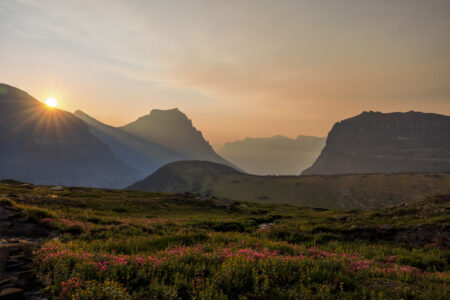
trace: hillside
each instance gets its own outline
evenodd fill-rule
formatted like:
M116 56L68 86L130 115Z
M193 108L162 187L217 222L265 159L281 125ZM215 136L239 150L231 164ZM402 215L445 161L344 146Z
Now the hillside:
M350 175L328 176L260 176L244 174L219 164L194 161L188 162L177 162L169 164L161 168L147 178L132 185L127 189L134 190L177 193L191 192L195 193L213 195L220 198L268 203L282 203L302 206L343 209L371 209L389 205L418 200L430 195L450 193L450 173L421 173Z
M180 161L167 164L159 169L153 174L141 181L135 183L126 189L133 190L152 191L176 193L193 192L199 192L202 188L202 183L208 182L212 180L219 180L223 176L239 176L244 174L236 170L225 165L204 161Z
M327 210L280 205L233 201L225 205L218 199L187 194L180 195L85 188L65 188L59 192L44 186L36 186L9 181L0 181L0 276L0 295L14 292L18 297L29 291L32 278L43 278L44 289L37 297L51 299L92 299L93 295L101 299L281 299L445 299L450 292L448 282L450 276L449 195L442 195L415 202L368 212ZM33 238L20 227L35 230ZM35 243L35 250L24 249L31 241Z
M176 109L166 110L158 110L154 109L150 114L146 115L131 123L121 127L115 127L104 124L84 113L80 111L76 111L74 115L86 122L89 127L91 132L109 146L117 157L140 172L144 177L163 165L174 161L199 159L209 161L217 162L233 166L233 165L215 153L207 141L203 138L202 133L195 128L185 114Z
M290 138L279 135L274 137L264 138L247 138L243 140L227 143L221 148L217 150L219 155L239 166L248 173L259 175L296 175L313 164L319 155L325 144L325 138L314 137L310 136L299 136L295 139Z
M393 113L365 112L355 117L344 120L335 124L327 137L326 145L319 157L313 165L302 173L306 175L317 174L381 173L406 172L450 172L450 116L436 114L415 112L411 111L406 113Z
M0 83L0 178L8 178L43 184L57 184L120 188L136 180L137 173L131 168L118 160L104 143L90 133L85 123L67 112L54 108L49 108L25 92L11 86Z

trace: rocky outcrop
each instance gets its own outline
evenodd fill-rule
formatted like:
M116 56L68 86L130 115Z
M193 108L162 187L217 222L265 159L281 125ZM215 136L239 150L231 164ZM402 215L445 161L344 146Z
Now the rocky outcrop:
M18 299L29 299L33 300L44 299L40 293L42 287L34 269L33 260L33 253L45 239L55 236L55 233L34 223L28 222L21 220L21 210L11 206L0 206L0 299Z
M407 172L445 172L450 171L450 117L444 115L414 112L394 113L365 112L355 117L336 123L333 127L328 136L325 147L319 157L311 167L306 170L301 174L332 174L355 173L384 173Z

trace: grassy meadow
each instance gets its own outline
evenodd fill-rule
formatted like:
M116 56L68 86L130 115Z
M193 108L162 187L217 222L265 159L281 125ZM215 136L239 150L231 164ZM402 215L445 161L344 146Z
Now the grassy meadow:
M302 206L341 209L360 209L365 210L378 209L384 206L419 200L432 195L450 193L450 173L408 173L327 175L277 176L260 176L222 170L224 166L211 163L206 167L200 162L194 161L190 162L176 162L165 166L144 180L130 187L132 189L146 191L179 193L186 192L213 195L217 197L241 201L287 204Z
M34 258L36 270L45 285L45 295L52 299L447 299L450 292L450 256L448 236L450 224L450 196L437 196L372 211L346 210L340 211L238 201L225 201L210 197L202 197L191 194L171 194L84 188L64 188L61 192L42 186L25 186L12 182L2 182L0 186L0 205L20 207L22 220L32 221L57 232L59 237L44 242Z

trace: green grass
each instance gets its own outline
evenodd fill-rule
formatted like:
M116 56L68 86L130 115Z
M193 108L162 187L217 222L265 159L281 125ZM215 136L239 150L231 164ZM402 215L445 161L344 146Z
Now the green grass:
M191 194L179 195L84 188L67 188L62 191L52 191L47 187L37 186L31 189L15 184L0 183L0 195L7 195L1 203L22 208L24 218L59 231L59 239L45 242L36 256L36 268L46 283L45 294L52 299L178 299L446 299L450 291L450 253L447 240L439 238L450 232L450 196L438 196L374 211L328 210L262 203L235 201L227 208L217 206L217 198L201 199ZM264 223L272 225L262 229L258 226Z
M184 162L180 162L164 167L164 171L158 171L151 176L147 182L142 182L133 187L140 190L178 193L187 191L200 194L207 194L240 201L249 201L263 203L275 203L302 206L342 209L357 209L368 210L380 208L384 206L419 200L427 196L450 193L450 173L406 173L392 174L340 175L316 176L261 176L242 174L231 174L202 168L193 162L190 165Z

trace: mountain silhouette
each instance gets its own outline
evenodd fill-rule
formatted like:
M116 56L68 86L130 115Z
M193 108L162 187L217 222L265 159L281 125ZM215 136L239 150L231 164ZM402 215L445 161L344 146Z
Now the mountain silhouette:
M251 174L264 175L294 175L299 173L311 165L319 155L325 144L325 138L306 136L301 135L294 139L279 135L267 138L248 138L234 142L225 144L222 148L217 151L219 155L241 167L242 169Z
M0 178L10 178L40 184L56 184L101 187L121 187L136 179L137 172L117 159L107 146L100 140L90 133L85 123L70 113L54 108L50 108L21 90L5 84L0 84Z
M81 111L78 110L73 114L77 117L81 119L89 126L89 130L97 137L107 144L117 157L118 157L128 165L139 171L142 177L146 176L155 170L163 164L174 160L187 159L188 157L174 150L136 136L120 129L100 122Z
M364 112L357 116L339 122L334 125L327 138L326 145L319 157L310 168L306 170L301 174L331 174L354 173L381 173L404 172L450 172L450 116L412 111L404 113L394 113Z
M187 160L202 160L216 162L226 164L234 167L232 164L216 154L207 141L203 138L202 133L195 128L185 114L176 109L169 110L153 110L148 114L122 127L115 127L104 124L80 111L76 111L74 115L83 120L88 124L91 132L109 146L117 157L140 172L143 176L147 176L163 165L174 161Z

